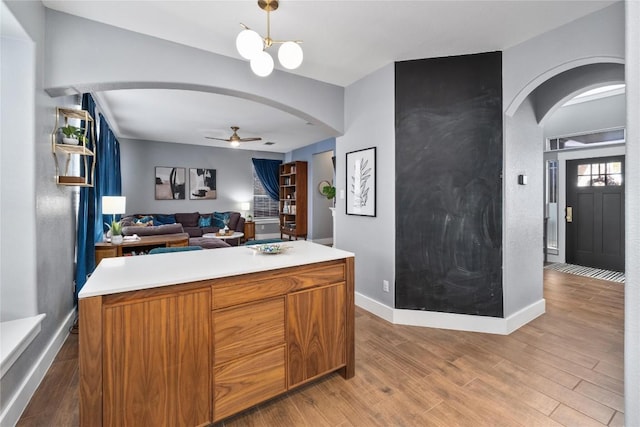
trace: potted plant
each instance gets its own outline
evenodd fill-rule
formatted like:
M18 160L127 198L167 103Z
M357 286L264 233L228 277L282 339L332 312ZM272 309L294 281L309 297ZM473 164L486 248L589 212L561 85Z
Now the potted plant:
M62 140L65 144L77 145L81 142L85 142L86 138L84 135L84 129L71 125L67 125L63 127L62 126L61 131L63 135Z
M327 199L331 200L335 203L336 188L332 185L325 185L322 189L322 193Z
M120 244L123 242L122 229L122 225L119 221L113 220L111 224L105 223L109 229L108 236L110 235L112 244Z

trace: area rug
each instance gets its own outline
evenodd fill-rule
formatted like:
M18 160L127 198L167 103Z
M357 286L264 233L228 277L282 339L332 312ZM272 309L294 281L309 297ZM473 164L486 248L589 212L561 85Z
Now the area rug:
M620 283L625 283L625 274L622 272L611 271L577 265L560 263L555 263L544 266L544 268L566 273L583 276Z

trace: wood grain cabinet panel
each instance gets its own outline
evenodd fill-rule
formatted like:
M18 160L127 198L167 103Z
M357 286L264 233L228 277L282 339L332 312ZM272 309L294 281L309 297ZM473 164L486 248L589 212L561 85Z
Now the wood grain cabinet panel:
M213 329L215 338L214 365L218 365L237 358L264 350L275 346L284 344L285 336L285 313L284 296L276 299L220 310L214 311L213 322Z
M288 382L289 388L346 365L345 340L346 334L345 283L303 291L287 295L288 349Z
M170 294L153 298L134 299L104 307L103 386L103 426L139 426L143 425L164 426L189 426L206 425L211 422L210 353L210 287L194 291Z
M220 420L268 399L286 391L285 346L283 345L276 348L238 359L214 368L214 421Z
M313 268L292 268L283 273L258 273L255 280L249 280L245 277L240 276L229 279L224 279L214 286L212 294L214 309L226 307L269 298L308 288L345 281L346 275L344 262L330 262Z

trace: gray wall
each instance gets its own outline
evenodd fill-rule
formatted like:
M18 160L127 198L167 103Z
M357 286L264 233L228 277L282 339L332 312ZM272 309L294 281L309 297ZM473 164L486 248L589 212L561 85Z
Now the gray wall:
M544 138L548 138L586 132L608 129L625 126L626 110L626 98L625 94L621 94L613 96L574 104L560 108L542 122L544 126Z
M311 225L312 231L312 240L331 239L333 231L331 210L328 208L333 206L333 202L320 193L317 185L324 180L334 182L334 173L332 159L334 153L333 150L321 153L313 154L311 162L312 166L310 182L311 186L308 198L311 204L310 208L313 212L312 216L313 220Z
M344 89L338 86L276 70L268 77L268 84L253 74L245 61L174 43L59 12L47 10L47 46L49 50L47 61L46 87L52 95L76 90L85 92L124 88L179 88L224 94L252 100L280 109L322 128L330 135L338 135L344 131L343 99ZM57 59L68 57L69 46L73 46L74 51L82 53L82 66L78 66L76 61L61 61Z
M632 426L640 425L640 355L640 214L640 166L640 119L640 49L640 1L627 1L626 28L626 46L627 62L626 66L627 84L627 169L626 208L626 281L625 285L624 364L625 381L624 381L625 425Z
M356 256L355 269L356 292L390 307L394 307L395 249L395 112L394 64L390 64L347 87L345 91L345 126L348 130L346 134L336 139L336 186L338 194L336 202L336 247L354 252ZM346 173L345 166L347 152L363 149L377 146L376 158L377 186L376 195L377 200L376 217L366 217L346 215L345 192ZM383 292L382 280L390 281L390 292Z
M640 147L640 2L629 0L626 4L626 36L627 116L626 193L626 264L625 309L625 426L640 426L640 357L640 214Z
M121 140L122 193L127 197L127 213L161 213L194 212L209 213L215 211L239 210L242 202L250 201L253 210L253 199L252 158L265 158L283 160L284 154L256 151L231 149L193 145L133 140ZM216 170L217 183L217 198L213 200L189 200L188 193L185 200L155 200L155 166L185 167L188 175L188 168L204 168ZM189 184L187 179L187 189Z
M536 122L531 102L527 98L513 117L505 116L504 173L503 185L509 208L504 209L504 224L503 255L505 267L503 273L504 285L504 315L508 317L543 298L543 195L542 152L542 129ZM528 185L519 185L517 179L520 174L528 175Z
M12 2L5 2L34 43L35 53L35 68L32 75L33 90L26 93L28 108L24 110L27 119L12 124L23 126L27 133L18 141L2 141L3 151L2 162L9 161L24 162L23 174L30 175L23 181L14 177L8 182L2 179L3 217L5 190L22 192L21 200L30 200L24 205L23 220L11 226L23 229L27 247L11 266L2 261L3 274L5 268L17 268L23 273L24 287L35 286L37 313L46 313L41 332L2 379L2 391L0 403L0 411L4 411L8 403L30 377L37 379L44 371L32 372L38 360L49 350L54 356L61 341L67 334L67 321L73 313L73 276L75 232L75 219L72 202L72 187L56 186L54 179L54 167L49 138L55 122L55 106L68 104L68 100L51 99L44 91L45 21L45 10L40 2ZM4 147L7 143L20 145L27 153L32 152L32 156L16 158L11 157L5 158ZM3 228L2 235L3 244L6 238ZM4 187L12 183L9 190ZM3 129L6 124L3 116ZM35 278L35 283L28 282ZM3 85L3 99L5 94Z

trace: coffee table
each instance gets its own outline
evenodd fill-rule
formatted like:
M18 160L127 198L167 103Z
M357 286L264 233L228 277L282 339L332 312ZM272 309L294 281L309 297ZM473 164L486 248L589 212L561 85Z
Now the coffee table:
M207 238L217 238L223 240L231 240L236 239L237 245L238 246L239 246L241 238L245 236L243 232L237 232L237 231L232 234L224 235L219 235L216 233L206 233L202 235L202 237Z

